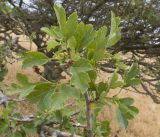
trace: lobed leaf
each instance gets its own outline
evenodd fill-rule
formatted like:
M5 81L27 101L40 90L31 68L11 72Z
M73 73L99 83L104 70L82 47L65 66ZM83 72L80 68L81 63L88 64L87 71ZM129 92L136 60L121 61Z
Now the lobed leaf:
M121 38L121 32L120 34L121 29L119 27L120 22L120 18L115 16L115 15L112 11L111 13L111 25L110 34L109 34L106 46L107 48L112 46L116 44Z
M42 65L49 61L50 59L43 53L36 51L30 51L32 52L28 52L23 62L22 68L23 66L23 68L32 67L38 65Z
M54 4L54 9L58 22L58 23L60 27L60 29L63 35L66 36L67 31L66 22L66 14L64 9L61 5L57 4Z
M59 45L59 43L58 42L54 40L50 40L47 44L48 46L47 47L47 51L51 51L50 50L55 48L55 47Z
M24 85L29 84L28 77L26 75L19 73L17 73L16 78L20 84Z
M109 82L109 88L114 89L118 87L122 87L123 86L123 82L122 81L118 81L118 73L117 75L116 70L112 75L112 76Z
M36 85L31 93L27 95L27 99L32 103L34 103L38 104L39 109L43 110L51 107L51 95L52 95L54 91L55 85L54 83L50 83L46 82L47 83L39 83Z
M131 98L123 98L121 99L120 99L117 101L118 107L116 111L116 116L119 122L121 127L125 129L126 129L128 125L128 121L134 118L138 113L139 112L137 108L133 106L130 106L133 104L134 100Z

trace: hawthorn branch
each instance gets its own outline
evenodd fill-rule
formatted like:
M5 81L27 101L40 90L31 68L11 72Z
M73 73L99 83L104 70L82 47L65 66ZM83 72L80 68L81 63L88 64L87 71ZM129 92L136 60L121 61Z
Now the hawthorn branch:
M52 137L83 137L78 135L77 135L69 133L70 132L65 132L58 130L52 128L47 126L42 126L41 129L41 133L40 137L48 137L44 134L47 132L49 136L50 135Z
M96 11L107 2L107 0L103 0L96 3L98 4L96 5L91 9L90 9L86 15L86 16L83 21L85 22L89 21L89 19L94 13Z
M10 121L15 121L19 123L30 123L34 121L34 116L32 115L30 116L24 116L20 119L21 118L10 117Z
M86 126L87 133L87 137L93 137L93 131L92 122L91 109L91 104L89 96L87 90L84 95L85 96L86 106L86 113L87 127Z
M141 83L141 84L143 88L152 99L155 103L160 104L160 97L155 95L151 93L145 84Z
M8 97L4 95L2 91L0 91L0 106L1 104L5 106L8 104Z
M8 103L8 102L12 101L21 102L26 100L22 100L14 99L10 98L5 95L4 95L2 91L0 91L0 105L5 105L5 107ZM31 116L22 116L22 118L20 118L10 117L11 122L13 120L21 123L26 122L33 122L35 118L32 114ZM86 126L79 123L73 122L72 121L72 125L77 128L86 128ZM76 115L78 115L80 112L80 110L77 110L76 112L71 115L71 118ZM72 102L68 104L64 107L68 107L74 105L74 102ZM52 124L56 124L58 123L54 123Z
M81 128L85 129L86 127L86 125L83 125L79 123L73 123L72 125L77 128Z
M72 137L70 136L75 137L81 137L81 136L74 134L70 134L72 133L62 131L55 129L52 127L48 126L44 124L43 126L43 123L40 127L39 136L42 137L47 137L47 135L50 135L52 137L60 137L58 136L65 137ZM29 123L34 122L34 116L30 115L32 116L24 116L21 118L10 117L10 121L15 121L19 123ZM81 123L73 123L72 125L77 128L86 128L86 126L84 125L79 124ZM53 123L56 124L58 123Z
M8 103L8 102L12 101L21 102L25 100L14 99L10 98L5 95L4 95L2 91L0 91L0 105L4 105L5 107Z
M69 133L70 132L65 132L52 128L54 127L47 126L47 124L42 124L40 127L39 133L38 131L40 137L47 137L48 133L51 137L60 137L58 136L65 137L81 137L81 136ZM20 118L15 117L11 116L10 115L10 119L9 117L10 121L16 121L16 122L21 124L26 123L30 123L34 122L35 118L33 115L29 115L31 116L23 116ZM1 104L5 106L7 105L9 101L18 101L20 100L12 99L8 98L6 95L5 96L1 90L0 93L0 106ZM86 126L79 123L72 122L72 125L77 128L81 128L85 129L86 127ZM58 124L60 123L50 123L52 124L48 124L51 125ZM75 113L75 116L78 112L79 113L79 111ZM47 136L46 134L47 132Z

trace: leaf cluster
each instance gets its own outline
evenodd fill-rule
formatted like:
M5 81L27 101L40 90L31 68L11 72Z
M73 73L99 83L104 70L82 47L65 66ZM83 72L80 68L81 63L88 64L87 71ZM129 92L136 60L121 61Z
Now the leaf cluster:
M120 23L120 18L115 16L113 12L111 14L112 18L110 31L108 33L107 27L102 27L97 30L90 24L86 24L78 21L78 17L76 12L72 13L67 19L66 13L63 7L55 3L54 8L57 18L59 26L53 26L50 28L42 28L42 30L52 37L52 40L48 42L47 50L51 51L55 47L59 46L58 50L54 54L52 58L48 58L44 53L36 52L28 52L23 62L23 67L33 67L38 65L42 65L51 60L56 59L60 62L62 66L65 66L68 61L72 62L69 67L64 67L70 75L70 79L65 83L61 83L58 81L41 81L34 83L29 82L28 77L19 73L17 75L17 82L11 84L5 92L8 94L12 94L19 93L19 100L28 100L29 102L37 105L37 111L34 115L34 121L32 121L35 128L44 125L50 125L57 130L64 131L82 136L91 136L104 137L109 135L110 131L109 121L105 120L101 121L97 118L106 104L111 103L117 106L117 117L122 127L126 128L128 124L128 121L134 118L139 111L133 105L133 99L129 98L119 98L117 94L112 97L108 97L108 93L111 92L111 89L120 88L120 89L139 84L141 82L137 77L139 73L139 69L136 63L132 65L129 69L125 69L119 65L111 77L108 83L101 81L96 81L98 77L98 73L101 61L107 60L107 59L113 57L108 55L107 48L108 48L114 45L120 40L121 36L119 25ZM21 123L18 129L14 127L10 132L15 136L24 136L28 133L23 129L27 126ZM7 112L6 116L8 121L3 123L0 129L4 132L8 129L8 124L12 124L8 119L14 117L11 112ZM123 75L122 80L119 80L120 75L116 72L123 68ZM6 120L3 116L1 120ZM3 114L7 109L5 107ZM83 129L79 129L79 127L83 127ZM78 127L76 123L81 126ZM120 63L119 59L117 63ZM122 63L121 66L125 66Z

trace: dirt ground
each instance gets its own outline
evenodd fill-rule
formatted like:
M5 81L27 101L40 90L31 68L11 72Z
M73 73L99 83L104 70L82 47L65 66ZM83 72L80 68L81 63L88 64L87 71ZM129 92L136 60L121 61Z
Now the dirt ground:
M122 91L121 94L123 96L129 96L134 98L135 100L135 105L139 110L140 111L136 118L132 121L129 124L127 131L121 130L120 129L115 118L114 110L114 106L113 108L106 107L101 117L103 118L107 118L111 123L112 132L110 136L111 137L160 137L160 105L153 103L152 99L149 97L145 95L142 95L128 91ZM24 70L21 69L21 64L20 62L16 62L12 64L9 64L8 66L9 72L4 81L6 83L15 82L16 73L19 72L26 74L32 81L38 81L39 79L39 77L34 73L32 69L28 69ZM31 112L33 108L34 107L30 106L24 104L23 108L20 108L24 111L26 110L29 112ZM101 79L106 79L104 78L108 75L103 73L101 77ZM28 43L24 43L24 46L27 47L30 45ZM112 92L116 92L114 89Z

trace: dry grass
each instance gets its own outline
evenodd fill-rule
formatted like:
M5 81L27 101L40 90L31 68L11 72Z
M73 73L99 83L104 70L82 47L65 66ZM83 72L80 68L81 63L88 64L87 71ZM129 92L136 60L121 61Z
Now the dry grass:
M114 107L111 107L111 108L107 106L101 116L102 118L106 118L110 121L111 121L112 132L110 136L111 137L160 137L160 116L159 118L160 110L160 105L153 103L153 102L150 97L143 95L141 95L127 91L122 91L121 94L123 96L130 96L134 98L135 100L135 106L139 108L140 112L136 118L132 121L129 124L127 131L121 130L120 129L115 118L114 111ZM15 64L9 65L8 64L9 72L4 81L6 83L16 82L15 81L16 73L19 72L26 74L27 76L31 78L32 81L38 81L39 79L39 77L34 73L32 69L28 69L24 70L21 69L21 64L22 63L18 62L13 63ZM30 113L33 111L34 107L24 103L21 109L23 112ZM106 80L106 78L107 74L102 74L101 77L101 79ZM117 91L113 90L112 93L116 92Z

